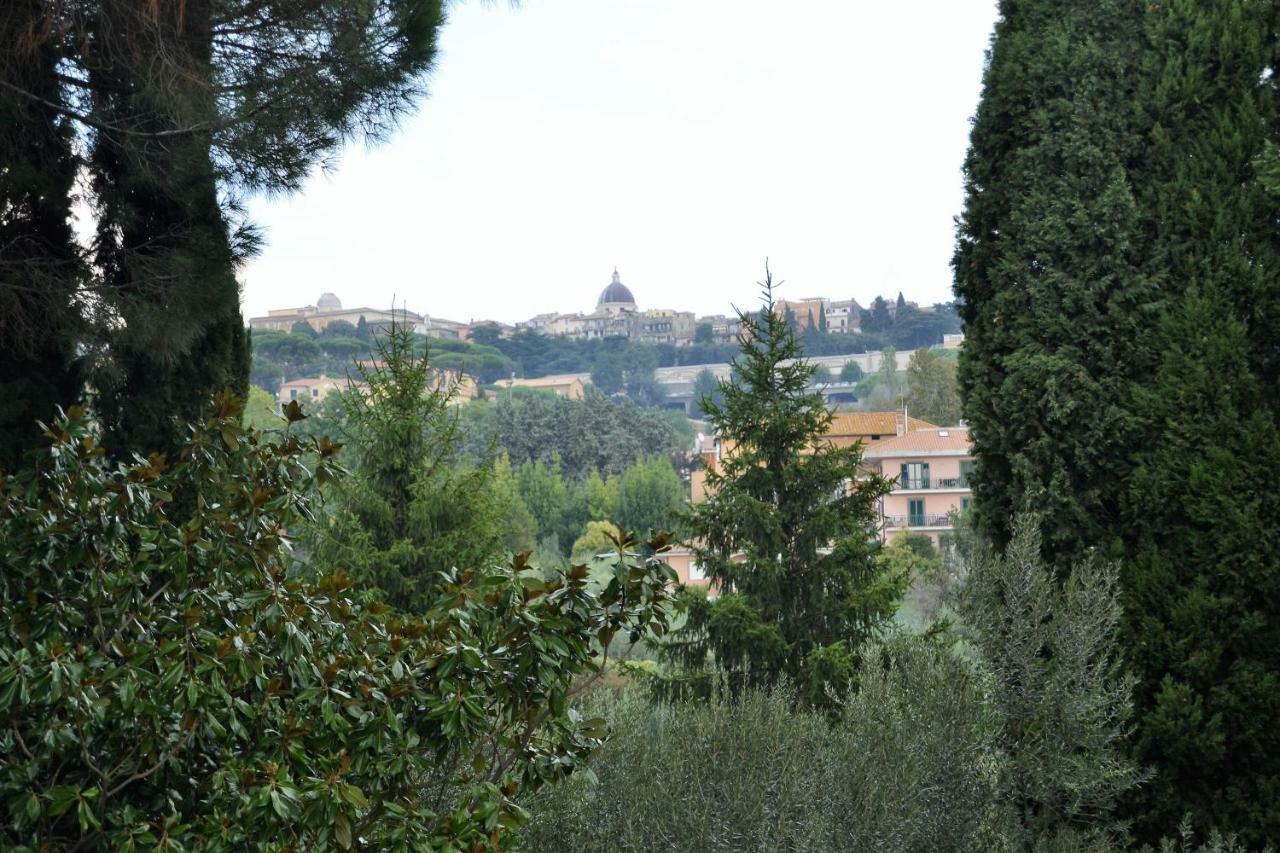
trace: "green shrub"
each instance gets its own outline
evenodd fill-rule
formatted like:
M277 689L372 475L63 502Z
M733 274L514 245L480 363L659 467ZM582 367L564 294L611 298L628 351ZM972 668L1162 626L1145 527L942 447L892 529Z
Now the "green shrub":
M361 606L341 570L319 578L288 558L288 537L313 515L315 481L334 478L337 446L286 432L266 439L240 428L240 404L224 396L213 418L197 426L171 467L158 457L126 466L107 462L87 413L77 409L48 429L51 449L32 472L0 482L0 799L8 816L0 825L0 847L7 849L333 849L468 849L498 845L523 814L512 798L575 769L605 735L603 720L584 720L568 708L571 688L614 634L661 626L671 571L663 565L624 555L599 594L588 588L585 570L544 574L517 562L506 568L442 572L432 604L412 618L393 618L382 605Z
M979 548L961 596L959 609L981 663L991 675L991 702L1002 718L1000 746L1009 757L1004 794L1017 811L1029 846L1036 842L1050 849L1110 849L1127 841L1127 827L1114 814L1117 800L1140 784L1147 776L1126 756L1122 743L1132 709L1133 680L1121 668L1117 638L1121 615L1117 566L1090 555L1072 564L1062 578L1042 555L1038 519L1024 514L1013 521L1013 536L1002 555Z
M971 668L947 651L920 640L901 640L863 650L862 686L834 723L821 713L799 710L786 688L742 692L735 701L720 689L704 702L653 704L638 690L615 699L600 696L589 712L606 714L615 734L591 765L595 776L577 776L561 785L545 788L527 802L533 818L520 834L521 848L534 851L597 850L999 850L1009 836L1009 812L999 804L1001 758L994 745L998 725L982 701L982 686Z

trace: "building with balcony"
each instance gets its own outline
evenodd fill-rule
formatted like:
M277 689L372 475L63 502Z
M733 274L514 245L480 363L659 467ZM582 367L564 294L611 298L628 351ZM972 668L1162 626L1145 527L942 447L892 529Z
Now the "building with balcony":
M928 535L935 545L940 544L940 537L953 529L951 514L967 508L972 496L969 480L973 467L972 448L967 427L930 428L912 430L871 444L864 454L864 463L868 469L894 481L893 490L881 499L882 531L886 540L899 531L908 530Z

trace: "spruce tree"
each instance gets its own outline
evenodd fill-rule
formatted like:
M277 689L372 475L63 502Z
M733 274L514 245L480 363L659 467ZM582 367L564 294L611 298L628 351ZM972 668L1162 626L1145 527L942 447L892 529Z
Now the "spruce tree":
M461 460L457 410L451 404L455 391L435 388L427 349L403 326L395 326L378 339L376 365L360 367L360 376L367 388L345 392L341 399L345 419L343 439L356 471L341 488L331 519L314 530L314 564L323 569L343 569L379 590L385 601L406 612L420 612L434 597L441 572L454 568L484 570L504 551L510 530L512 503L492 485L495 477L504 476L498 487L510 491L509 477L486 460L478 465Z
M83 329L76 302L77 293L85 286L86 271L71 228L71 193L78 162L72 150L73 134L70 121L54 110L63 98L55 79L58 56L57 44L40 37L43 9L40 0L18 0L0 16L0 43L6 46L0 57L0 76L47 102L48 106L0 87L0 471L14 471L28 450L45 444L35 421L52 422L58 407L76 402L82 391L82 360L75 344Z
M675 653L694 651L684 662L698 665L701 650L713 650L717 664L729 670L738 686L767 684L785 676L794 679L810 702L824 703L827 688L844 689L853 677L860 645L889 623L906 579L890 575L877 559L877 500L890 489L884 478L860 470L861 446L836 447L824 440L833 415L810 385L814 367L802 358L798 341L786 319L774 310L772 279L768 275L763 285L764 309L758 316L739 312L745 329L731 380L721 383L722 402L704 398L701 404L725 449L720 467L707 472L708 501L691 507L686 519L694 558L721 591L714 601L691 612L684 643L676 646Z
M1132 403L1132 387L1152 375L1155 357L1149 338L1159 304L1158 292L1141 268L1138 208L1126 166L1141 140L1133 103L1137 93L1143 5L1120 0L1079 3L1002 2L965 166L966 196L954 266L966 339L958 368L965 414L975 445L974 495L978 525L998 546L1008 541L1011 521L1023 508L1040 514L1045 552L1059 560L1113 540L1131 455L1142 431Z

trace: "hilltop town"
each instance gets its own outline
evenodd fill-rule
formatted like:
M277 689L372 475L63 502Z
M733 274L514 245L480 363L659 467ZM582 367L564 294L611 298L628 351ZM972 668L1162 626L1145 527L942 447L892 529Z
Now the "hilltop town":
M642 343L690 346L696 344L734 344L741 331L741 320L734 314L697 315L693 312L669 308L641 308L616 268L590 311L569 313L543 312L513 325L493 320L475 319L464 322L410 311L406 308L380 309L369 307L346 308L336 294L326 291L314 305L270 310L266 315L249 318L250 329L289 332L302 323L321 333L333 323L346 323L355 328L362 322L377 330L396 322L410 326L415 332L432 338L472 340L474 331L485 330L489 336L508 337L519 331L537 332L579 342L620 336ZM856 334L863 331L881 331L896 318L898 310L903 307L923 315L937 315L940 305L921 306L900 296L895 301L878 297L864 309L855 298L842 299L819 296L777 301L777 309L791 319L799 332L814 330L823 334Z

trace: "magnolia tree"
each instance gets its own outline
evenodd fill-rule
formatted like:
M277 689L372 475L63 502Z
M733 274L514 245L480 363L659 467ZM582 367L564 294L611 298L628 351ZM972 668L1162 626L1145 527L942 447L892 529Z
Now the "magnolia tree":
M581 719L569 706L574 685L595 669L614 634L665 630L670 569L630 554L637 543L623 542L606 585L588 587L586 567L544 574L519 557L504 567L444 570L430 605L414 615L393 615L385 605L365 604L341 569L321 575L290 558L289 535L313 517L315 484L338 476L335 444L286 431L269 437L242 429L239 402L221 396L210 419L195 426L176 457L108 463L89 414L76 408L48 428L49 450L31 473L0 482L0 794L8 815L0 825L0 845L7 849L249 848L264 839L291 849L470 849L499 846L524 815L512 798L573 771L607 734L602 719Z

